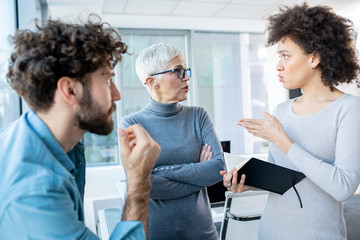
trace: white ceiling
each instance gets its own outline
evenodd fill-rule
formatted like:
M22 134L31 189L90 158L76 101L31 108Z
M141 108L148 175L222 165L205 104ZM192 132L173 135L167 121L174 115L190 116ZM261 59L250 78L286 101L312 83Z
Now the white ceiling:
M86 12L95 12L99 14L113 25L122 27L153 28L171 28L172 23L175 29L179 28L182 21L184 29L196 29L199 24L202 26L219 24L218 28L224 27L225 31L230 22L236 25L253 25L254 28L262 27L265 18L278 9L280 5L292 5L295 3L299 4L304 1L299 0L47 0L50 14L53 17L67 18L71 19L80 14ZM331 6L339 14L349 18L358 26L360 26L360 0L308 0L309 5L314 5L318 4ZM235 31L238 27L233 27Z

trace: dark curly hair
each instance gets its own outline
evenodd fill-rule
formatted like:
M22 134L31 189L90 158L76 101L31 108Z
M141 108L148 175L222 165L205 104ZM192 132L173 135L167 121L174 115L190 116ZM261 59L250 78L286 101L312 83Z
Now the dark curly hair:
M301 5L296 5L292 8L288 7L280 8L280 12L269 17L266 31L268 32L267 46L273 45L280 41L282 37L288 37L303 49L306 54L315 53L320 57L320 62L319 66L322 73L321 77L324 85L329 86L331 90L340 83L349 83L356 79L359 88L359 84L358 76L360 69L354 46L353 39L354 32L352 22L347 19L337 15L333 12L331 8L324 6L319 6L309 7L306 2Z
M87 87L87 78L84 78L85 74L90 73L107 64L112 68L122 59L121 55L127 52L127 48L126 44L122 42L118 33L107 23L101 23L100 17L92 13L88 18L87 22L83 24L74 24L64 23L58 20L49 20L41 26L36 22L37 31L23 30L18 30L12 39L15 46L14 51L11 56L7 77L10 85L19 95L23 97L30 107L35 111L47 111L52 105L58 79L65 76L75 79Z

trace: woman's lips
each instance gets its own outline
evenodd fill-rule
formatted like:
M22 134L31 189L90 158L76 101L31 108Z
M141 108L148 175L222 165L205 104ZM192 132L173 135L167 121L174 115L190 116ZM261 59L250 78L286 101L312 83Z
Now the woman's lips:
M283 81L283 77L280 75L278 75L279 79L279 82L282 82Z

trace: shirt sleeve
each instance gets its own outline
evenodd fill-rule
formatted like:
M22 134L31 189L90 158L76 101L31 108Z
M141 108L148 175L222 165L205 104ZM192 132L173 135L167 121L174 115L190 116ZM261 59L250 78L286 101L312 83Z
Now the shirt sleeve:
M22 197L10 203L3 214L0 226L0 232L5 239L54 239L61 240L65 239L94 240L100 239L95 234L86 227L84 222L75 210L73 202L67 200L68 198L61 193L51 192L41 194L33 194ZM133 239L145 239L144 227L141 222L131 221L123 221L118 223L110 239L128 240Z
M210 186L222 180L222 176L220 175L220 171L225 169L224 163L223 154L220 143L213 127L213 125L206 111L201 108L199 108L200 117L199 122L201 132L201 136L203 141L202 145L209 144L212 148L213 155L212 159L204 162L198 162L194 163L177 165L167 166L160 166L156 167L156 175L166 178L170 180L190 184L195 186L204 187Z
M69 196L64 196L64 193L56 192L44 192L43 194L39 193L24 196L13 201L8 205L3 215L0 226L0 232L6 234L5 239L56 239L60 240L65 239L98 239L96 235L88 229L78 215L78 212L74 208L74 203L68 200Z
M295 143L291 147L286 155L294 164L302 172L312 181L318 186L338 201L344 201L352 195L358 187L360 179L360 163L359 159L360 153L360 128L359 124L360 114L360 104L358 100L356 107L347 110L343 109L342 110L337 117L337 134L336 139L335 158L333 163L329 163L321 159ZM353 102L349 102L348 104L355 103Z
M143 224L139 221L122 221L117 224L117 225L112 234L109 240L145 240L145 234Z
M176 199L184 197L192 194L201 190L203 188L198 186L170 180L153 174L151 177L151 187L150 198L160 200L165 200ZM166 189L166 191L163 190Z

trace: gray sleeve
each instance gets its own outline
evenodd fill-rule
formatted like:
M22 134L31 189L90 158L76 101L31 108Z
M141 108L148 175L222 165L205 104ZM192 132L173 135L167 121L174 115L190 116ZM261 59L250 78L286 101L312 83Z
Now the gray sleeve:
M166 178L170 180L189 184L201 187L205 187L210 186L222 180L222 176L220 175L220 171L225 169L223 155L220 143L213 127L213 125L205 110L199 108L200 114L200 122L201 136L203 140L203 144L204 146L207 142L212 148L213 155L212 159L204 162L198 162L194 163L177 165L167 166L158 166L156 175Z
M299 170L303 172L306 176L318 186L338 201L344 201L352 195L358 187L360 179L360 162L359 158L360 154L360 128L359 124L360 116L360 103L355 107L348 109L341 109L338 117L335 156L333 164L330 164L318 158L295 143L293 144L288 152L287 156ZM351 102L348 104L352 104L355 102Z
M160 200L165 200L176 199L181 198L199 191L203 188L202 187L175 181L164 178L153 173L157 171L153 171L151 178L151 185L150 198ZM131 125L135 123L130 117L126 117L121 119L119 126L121 128L126 128Z
M130 126L136 123L129 117L123 117L120 121L118 127L124 129L125 129Z
M189 184L173 181L167 179L159 176L153 175L151 177L151 187L150 198L154 199L163 200L177 199L180 198L190 195L201 190L202 188L203 187L196 186Z

